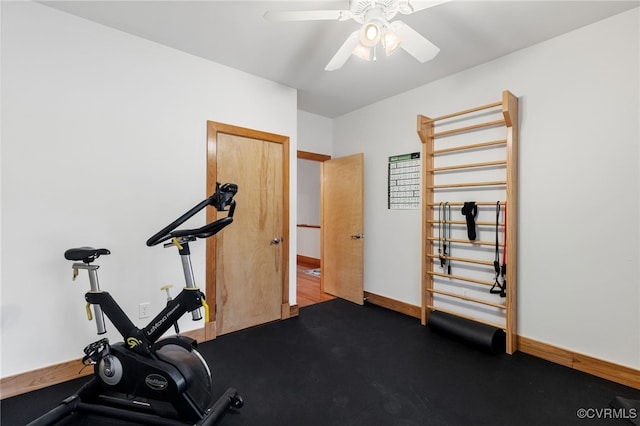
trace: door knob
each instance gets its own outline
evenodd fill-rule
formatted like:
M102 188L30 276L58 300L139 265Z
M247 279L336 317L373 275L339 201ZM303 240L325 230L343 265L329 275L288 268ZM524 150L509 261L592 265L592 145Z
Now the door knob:
M351 239L354 240L360 239L364 238L364 234L362 234L358 233L358 234L351 235Z
M270 243L270 245L276 245L280 243L281 241L282 243L282 237L279 238L277 237L273 239Z

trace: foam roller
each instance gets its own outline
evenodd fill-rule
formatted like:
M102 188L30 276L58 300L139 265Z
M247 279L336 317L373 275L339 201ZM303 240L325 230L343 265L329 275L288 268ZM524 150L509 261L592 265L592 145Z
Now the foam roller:
M429 314L428 326L431 330L441 335L449 337L469 344L481 350L495 354L505 352L506 337L504 331L501 329L446 313L438 311L434 311Z

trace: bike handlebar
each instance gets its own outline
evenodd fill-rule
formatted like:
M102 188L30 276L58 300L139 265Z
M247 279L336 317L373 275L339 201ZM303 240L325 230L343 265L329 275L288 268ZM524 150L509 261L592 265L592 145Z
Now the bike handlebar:
M207 238L215 234L233 221L232 217L235 209L235 201L232 199L237 192L238 188L236 184L228 183L221 185L216 182L216 191L212 195L195 206L158 232L148 239L146 243L147 246L153 246L174 237L185 237L192 236L198 238ZM226 206L229 206L227 217L216 220L199 228L185 230L173 231L179 226L207 206L213 206L219 211L225 211Z

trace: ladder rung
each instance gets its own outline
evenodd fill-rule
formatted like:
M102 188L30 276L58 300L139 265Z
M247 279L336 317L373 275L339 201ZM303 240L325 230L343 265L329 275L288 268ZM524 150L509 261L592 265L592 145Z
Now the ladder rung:
M462 183L448 184L434 185L430 185L425 188L429 189L433 189L456 188L468 187L491 186L504 186L508 183L505 181L490 181L488 182L478 182Z
M448 242L450 242L468 244L473 244L484 245L495 246L495 242L485 241L473 240L475 241L460 239L447 239ZM433 241L438 241L438 237L427 237L428 240ZM503 243L498 243L499 247L503 247Z
M437 150L434 150L432 154L435 155L459 151L477 149L482 148L499 145L505 145L507 142L506 138L498 140L480 143L453 147L449 148L445 148Z
M426 256L433 259L438 259L441 257L447 260L449 260L461 262L479 264L488 266L492 266L494 265L492 261L487 261L476 259L466 258L447 256L441 256L434 254L427 254Z
M506 306L501 304L496 303L460 294L434 289L425 289L430 292L460 299L472 302L486 305L494 307L501 309L506 309Z
M498 201L490 201L486 202L476 202L474 203L478 206L491 206L495 207ZM454 206L463 206L465 202L448 202L449 205ZM427 203L427 205L432 207L441 205L437 202L429 202L431 203ZM501 206L504 206L506 203L506 201L499 201Z
M466 277L455 275L451 275L430 271L427 272L428 276L429 275L460 280L474 283L489 286L493 286L495 282L493 282Z
M477 124L449 130L439 132L434 134L433 137L436 138L464 132L483 128L487 127L491 127L501 125L505 125L506 123L504 119L503 119L482 123Z
M462 225L466 225L466 221L456 221L458 220L451 221L429 220L428 219L427 223L434 224L445 224ZM485 226L495 226L496 224L495 222L481 221L476 221L475 223L476 225ZM498 226L503 226L503 224L499 222Z
M443 171L464 169L473 168L487 167L496 166L506 166L507 162L503 160L504 161L495 161L475 163L462 164L458 165L446 166L436 168L428 169L427 172L438 172Z

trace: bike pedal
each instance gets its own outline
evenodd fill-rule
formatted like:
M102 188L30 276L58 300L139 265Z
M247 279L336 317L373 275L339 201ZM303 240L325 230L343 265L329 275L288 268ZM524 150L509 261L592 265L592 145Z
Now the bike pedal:
M92 365L97 363L99 359L106 355L110 354L110 347L109 343L108 338L104 338L100 340L92 343L85 347L83 351L85 355L82 360L84 365Z

